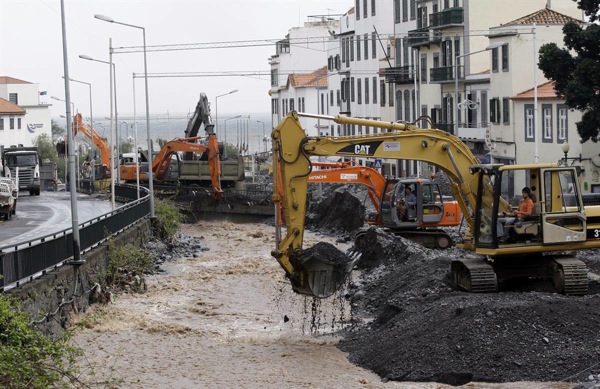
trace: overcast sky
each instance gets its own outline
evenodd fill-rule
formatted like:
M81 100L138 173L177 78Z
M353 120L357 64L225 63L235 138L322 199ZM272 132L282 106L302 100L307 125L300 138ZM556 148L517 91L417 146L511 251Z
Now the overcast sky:
M68 61L70 78L92 84L94 116L109 114L109 68L107 64L80 59L78 55L87 55L98 60L109 61L109 37L114 47L142 46L142 30L97 20L95 14L106 15L119 22L146 27L146 46L220 42L247 41L284 38L290 28L302 25L309 15L343 14L349 10L354 1L294 0L267 1L263 0L65 0ZM53 118L65 113L64 103L49 98L54 96L64 99L65 93L60 0L0 0L0 76L8 76L39 84L40 91L48 91L40 100L52 104ZM238 112L268 112L270 108L270 77L264 76L260 78L237 77L149 78L150 112L154 114L173 113L186 113L194 109L200 92L205 92L212 104L213 121L215 114L215 96L237 89L237 93L219 98L219 114ZM148 73L204 72L219 71L256 71L269 72L268 58L276 52L274 46L265 46L158 52L147 52ZM116 70L119 114L133 114L133 73L143 75L143 53L121 53L112 55ZM71 99L78 110L87 116L89 112L89 90L87 85L71 82ZM144 78L135 78L137 112L145 111Z

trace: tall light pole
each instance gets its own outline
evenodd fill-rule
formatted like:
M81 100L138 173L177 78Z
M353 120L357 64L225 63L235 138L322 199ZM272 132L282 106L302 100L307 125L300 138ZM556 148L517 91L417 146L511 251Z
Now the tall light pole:
M149 106L148 81L147 68L146 41L145 28L140 26L119 22L115 21L111 18L103 15L94 15L95 18L106 22L118 24L142 30L143 34L144 71L145 87L146 109L146 118L148 150L148 173L149 181L150 203L150 216L153 220L155 216L154 205L153 183L152 160L153 159L152 152L152 142L150 129Z
M215 125L218 129L218 98L238 92L237 88L227 93L216 96L215 101ZM224 142L226 142L226 138L225 136Z
M92 161L91 184L91 189L92 193L94 191L95 175L95 149L94 138L93 121L92 98L92 87L91 83L86 82L77 80L71 78L70 81L83 84L88 85L89 89L90 113L91 144L92 156Z
M224 120L225 125L224 128L224 150L223 157L226 158L227 158L227 145L226 141L227 127L227 121L229 120L236 119L241 117L241 115L237 115L237 116L232 117Z
M461 55L455 56L454 71L455 84L454 113L454 121L456 124L455 128L454 135L458 136L458 125L459 127L458 118L458 77L459 79L458 68L459 70L458 64L459 58L465 57L486 51L488 51L502 46L506 43L495 43L490 45L484 49Z
M75 183L75 164L72 125L72 120L70 106L72 103L70 99L70 87L68 61L66 31L66 20L64 6L64 0L61 0L61 14L62 32L63 56L65 91L66 115L67 122L68 148L68 157L70 169L70 194L71 204L73 247L73 264L77 265L81 264L79 230Z
M117 94L116 71L115 65L112 61L106 61L95 59L87 55L79 55L79 58L91 61L107 64L110 66L112 71L111 76L112 80L110 86L113 91L110 96L111 100L111 112L110 118L112 127L113 123L113 106L114 108L114 123L118 123ZM115 136L116 139L113 141L113 132L111 128L111 161L113 166L111 166L111 180L114 181L112 174L116 166L117 172L117 179L119 179L118 159L118 155L119 143L118 136ZM113 155L114 151L112 149L116 145L112 143L116 143L117 153L117 164L114 163ZM114 98L114 106L112 103L113 96ZM118 127L116 130L116 134L118 134ZM113 199L113 210L114 208L114 197ZM112 192L114 192L114 188L112 188Z

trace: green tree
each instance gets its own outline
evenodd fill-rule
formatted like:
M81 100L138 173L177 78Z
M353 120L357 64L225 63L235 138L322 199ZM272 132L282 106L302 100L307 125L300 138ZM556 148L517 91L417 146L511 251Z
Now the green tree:
M58 159L58 154L56 149L56 145L53 142L51 138L48 134L42 134L34 138L34 144L38 149L39 156L43 160L48 159L51 161L56 162Z
M63 137L64 139L66 132L66 130L53 120L51 120L51 129L52 137L54 138Z
M571 21L563 26L564 42L565 48L560 48L554 42L542 45L539 52L539 68L543 71L546 78L555 82L555 90L565 98L566 105L570 108L583 111L582 120L577 123L577 130L583 142L590 140L598 142L600 133L600 44L600 26L596 24L583 25L575 21ZM599 21L600 0L578 0L578 7L582 9L591 22Z

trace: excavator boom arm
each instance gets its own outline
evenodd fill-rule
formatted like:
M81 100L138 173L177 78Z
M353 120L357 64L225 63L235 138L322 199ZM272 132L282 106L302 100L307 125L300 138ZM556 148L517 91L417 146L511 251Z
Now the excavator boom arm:
M291 112L272 132L274 163L274 201L281 204L282 216L286 225L286 235L277 241L277 247L272 254L285 270L292 283L308 278L306 269L299 265L296 258L302 250L306 205L308 178L312 171L311 156L333 156L403 159L423 161L437 166L447 174L451 184L451 189L465 217L466 222L472 233L474 225L474 216L473 211L476 207L479 178L478 174L471 174L470 166L480 164L477 159L460 139L444 131L433 129L420 129L412 125L338 116L334 117L302 114L306 116L329 120L342 124L358 125L381 128L388 131L372 135L336 137L329 136L307 137L301 126L297 112ZM483 198L482 207L493 207L493 198ZM510 211L510 204L502 203L499 208L504 211ZM464 244L465 248L474 248L472 240ZM278 230L277 237L282 234ZM484 185L491 185L488 181Z
M107 166L110 170L111 165L110 152L110 148L102 138L98 135L96 131L89 127L82 121L82 116L79 112L73 119L73 135L75 136L79 130L87 137L91 139L100 152L100 156L102 164Z

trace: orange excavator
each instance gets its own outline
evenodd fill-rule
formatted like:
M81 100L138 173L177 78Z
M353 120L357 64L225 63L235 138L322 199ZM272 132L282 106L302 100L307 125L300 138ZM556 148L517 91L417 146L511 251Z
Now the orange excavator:
M208 145L196 143L194 142L205 137L177 138L166 143L152 161L152 171L155 182L159 183L164 180L172 161L173 157L177 158L177 153L181 152L188 153L203 153L202 158L207 157L210 173L211 183L214 197L218 198L222 192L220 181L220 163L218 141L214 133L208 135ZM121 179L127 182L135 182L138 170L138 166L134 164L120 165L120 171ZM148 182L148 174L146 168L140 168L140 182Z
M82 116L79 112L73 119L73 136L76 136L79 131L91 140L100 153L100 162L95 163L93 167L95 180L100 180L110 178L111 174L111 168L110 149L109 147L96 131L89 127L83 122ZM91 179L91 171L87 174ZM84 169L84 175L86 172Z
M318 170L313 170L308 176L308 183L343 183L365 185L368 189L368 195L376 211L368 214L368 224L384 227L395 234L414 241L426 247L444 249L453 246L452 238L441 227L459 226L461 219L461 213L457 200L443 199L439 185L431 180L420 178L387 178L375 169L357 165L353 162L345 162L337 163L312 162L312 166L322 168ZM407 186L415 196L415 204L406 204L404 194ZM355 239L359 243L361 233Z

